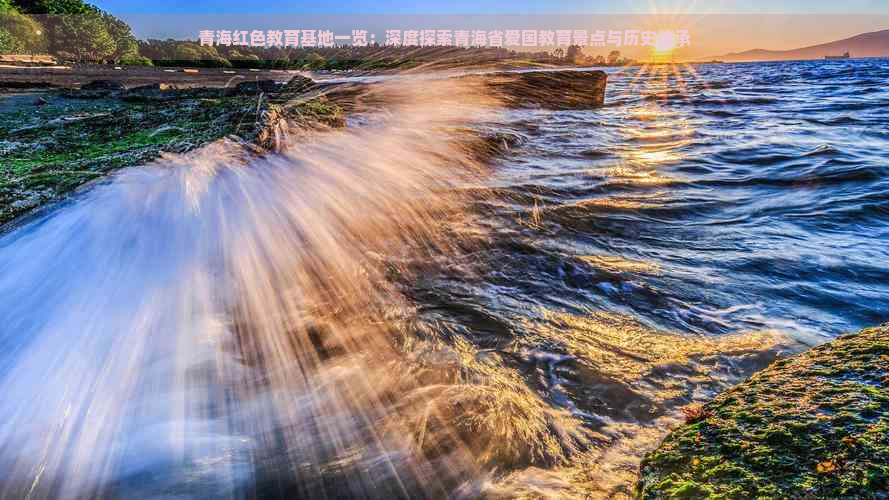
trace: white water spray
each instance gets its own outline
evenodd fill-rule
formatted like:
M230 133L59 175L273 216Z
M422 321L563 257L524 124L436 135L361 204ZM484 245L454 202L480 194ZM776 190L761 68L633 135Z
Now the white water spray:
M126 495L249 496L280 495L312 497L344 495L402 496L446 490L456 478L435 471L458 473L459 450L443 450L436 465L411 448L411 433L399 428L403 392L418 386L404 376L392 351L405 305L385 277L385 261L411 249L449 247L438 234L438 215L460 208L451 186L478 173L468 150L448 139L447 130L473 125L492 111L477 94L450 81L394 89L392 113L372 126L293 138L280 154L257 158L229 141L147 167L130 169L78 196L75 201L0 238L0 437L0 464L7 479L0 487L3 498L88 498Z

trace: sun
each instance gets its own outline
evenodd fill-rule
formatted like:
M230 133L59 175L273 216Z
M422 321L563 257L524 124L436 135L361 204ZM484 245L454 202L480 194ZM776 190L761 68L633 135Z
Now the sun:
M659 31L653 51L656 56L671 56L676 46L676 39L672 31Z

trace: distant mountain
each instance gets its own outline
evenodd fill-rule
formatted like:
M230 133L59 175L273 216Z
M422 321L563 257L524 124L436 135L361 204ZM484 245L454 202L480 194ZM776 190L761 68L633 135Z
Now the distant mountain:
M755 49L737 53L731 53L714 58L726 61L756 61L822 59L827 55L838 56L848 51L852 58L863 57L889 57L889 29L880 31L860 34L850 38L807 47L789 50L777 50Z

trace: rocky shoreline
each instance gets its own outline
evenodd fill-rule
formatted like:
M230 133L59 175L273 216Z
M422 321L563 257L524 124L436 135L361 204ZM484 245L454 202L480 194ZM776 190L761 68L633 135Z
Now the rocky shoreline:
M707 404L687 408L687 423L674 431L641 464L637 493L640 498L761 497L798 497L889 498L889 326L881 326L838 339L791 358L782 359ZM78 188L124 167L144 164L165 153L184 153L224 138L244 143L259 154L277 148L277 130L284 125L290 130L343 127L347 114L373 101L372 83L323 84L298 75L285 84L267 78L220 86L144 79L109 79L47 90L39 85L29 88L17 76L7 88L17 89L0 98L0 233L32 212L63 198ZM607 77L603 72L563 70L463 76L480 82L494 98L511 108L584 109L603 105ZM495 156L512 138L495 134L472 145L479 155Z
M838 338L793 357L782 359L705 405L686 409L687 423L674 431L642 461L637 493L642 498L889 498L889 324Z
M274 129L282 119L303 127L340 126L345 124L343 111L321 93L302 95L312 80L296 77L291 85L278 85L268 81L244 82L230 88L182 88L172 85L157 83L128 88L115 80L99 80L75 89L64 89L38 93L24 92L10 93L0 104L0 191L0 225L60 198L83 184L100 178L118 169L150 161L165 153L184 153L225 137L267 149L274 148Z
M0 87L17 89L0 97L0 192L0 227L8 227L16 219L57 200L86 183L97 180L118 169L151 161L164 153L184 153L223 138L244 142L260 152L277 148L278 128L285 125L289 131L344 126L346 113L357 108L356 100L375 84L361 83L323 84L299 75L293 76L286 85L271 79L242 81L232 86L200 86L194 83L135 79L122 70L116 78L46 90L43 82L30 89L23 89L18 75L8 82L0 73ZM606 75L600 71L557 71L551 72L501 73L464 77L483 80L491 94L510 107L541 107L553 109L600 106L604 101Z

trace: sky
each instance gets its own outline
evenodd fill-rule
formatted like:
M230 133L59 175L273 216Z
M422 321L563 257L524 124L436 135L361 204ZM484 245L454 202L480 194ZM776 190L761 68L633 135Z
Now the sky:
M683 50L682 59L706 58L757 48L784 50L833 41L865 32L889 29L889 0L607 0L456 0L433 2L401 0L268 0L262 1L220 0L87 0L130 23L138 38L158 38L197 39L199 30L245 30L328 29L337 34L350 34L352 29L366 29L383 42L386 29L500 29L594 29L615 30L642 29L689 29L692 35L693 44ZM645 58L627 48L625 55Z
M693 14L889 14L889 1L885 0L693 0L608 0L604 1L588 0L454 0L434 2L425 2L406 0L341 0L337 1L275 0L255 1L233 0L155 0L148 2L141 0L96 0L91 2L103 9L116 14L373 14L655 14L667 12L681 12Z

